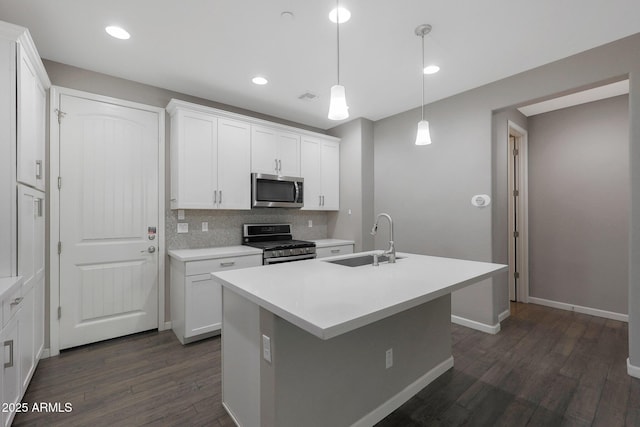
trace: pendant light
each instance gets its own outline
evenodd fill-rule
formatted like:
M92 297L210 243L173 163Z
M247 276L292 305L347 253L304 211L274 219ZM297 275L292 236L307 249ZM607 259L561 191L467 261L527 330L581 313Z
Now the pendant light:
M417 133L415 144L418 145L428 145L432 143L429 130L429 123L424 118L424 83L425 78L424 76L425 60L424 39L425 35L430 33L432 26L428 24L422 24L415 29L415 34L422 38L422 66L421 70L422 80L422 102L421 106L422 112L421 120L418 124Z
M336 10L337 48L337 84L331 87L330 108L329 106L328 118L331 120L342 120L349 117L348 108L346 101L346 95L344 86L340 85L340 43L339 36L340 14L339 0L336 0Z

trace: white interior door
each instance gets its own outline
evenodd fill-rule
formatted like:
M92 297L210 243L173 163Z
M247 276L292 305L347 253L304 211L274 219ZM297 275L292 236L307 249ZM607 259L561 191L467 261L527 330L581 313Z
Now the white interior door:
M64 114L60 127L60 238L62 249L60 256L60 308L59 345L61 349L151 329L158 328L158 247L156 233L159 229L158 193L158 115L149 111L63 94L60 98L60 109Z

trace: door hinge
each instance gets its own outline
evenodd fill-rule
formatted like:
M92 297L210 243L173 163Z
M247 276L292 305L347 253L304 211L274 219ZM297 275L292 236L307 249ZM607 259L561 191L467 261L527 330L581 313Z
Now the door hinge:
M57 313L58 319L61 319L61 306L59 306L57 310Z
M517 156L519 154L519 150L516 148L514 148L513 151L513 156Z
M518 231L514 231L513 233L513 237L516 238L520 237L519 236L519 232Z
M58 109L55 109L55 110L57 117L58 123L61 124L62 119L67 113L64 112Z
M58 254L61 254L62 250L62 244L59 240L57 248Z
M519 279L519 272L514 272L514 277L515 279Z
M513 196L517 197L518 195L519 197L519 191L517 190L513 190Z

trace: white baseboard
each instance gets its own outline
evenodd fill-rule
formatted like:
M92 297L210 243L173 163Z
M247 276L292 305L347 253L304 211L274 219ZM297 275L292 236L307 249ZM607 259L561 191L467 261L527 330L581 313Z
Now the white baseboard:
M157 329L160 331L168 330L172 329L172 325L171 321L167 321L163 323L165 324Z
M570 311L574 311L579 313L621 321L628 322L628 315L592 308L586 307L539 298L529 296L529 302L532 303L559 309Z
M453 367L454 363L452 355L438 365L394 396L353 424L352 427L368 427L376 424L394 411L425 387L448 370Z
M501 322L510 316L510 309L508 309L499 314L498 319L499 322Z
M497 334L500 330L500 322L494 325L490 325L482 323L465 318L454 315L451 315L451 322L460 325L491 334Z
M640 378L640 367L632 365L631 364L629 358L627 358L627 369L628 375L629 375L636 378Z
M50 350L49 348L44 348L40 357L40 359L43 359L51 357Z

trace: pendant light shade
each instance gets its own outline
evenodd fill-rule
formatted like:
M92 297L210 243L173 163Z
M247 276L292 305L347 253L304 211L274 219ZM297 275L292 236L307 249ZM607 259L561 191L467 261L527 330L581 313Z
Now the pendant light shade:
M429 122L425 120L421 120L418 124L416 142L415 140L415 145L428 145L432 143L429 130Z
M429 127L429 123L424 118L424 79L425 79L423 70L425 69L424 36L430 32L432 28L430 24L424 24L419 26L415 30L415 34L422 39L421 47L422 59L421 75L422 77L422 97L421 112L422 110L421 120L418 124L415 145L427 145L432 144Z
M339 35L340 19L340 12L339 1L336 0L336 14L337 44L337 84L331 87L331 93L328 117L331 120L343 120L349 117L348 108L346 101L346 94L344 86L340 85L340 39Z
M346 97L345 90L344 86L340 85L335 85L331 87L331 96L328 117L331 120L341 120L345 119L349 117L348 108L346 101Z

